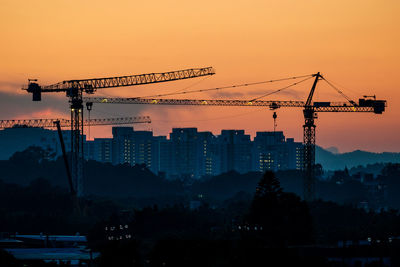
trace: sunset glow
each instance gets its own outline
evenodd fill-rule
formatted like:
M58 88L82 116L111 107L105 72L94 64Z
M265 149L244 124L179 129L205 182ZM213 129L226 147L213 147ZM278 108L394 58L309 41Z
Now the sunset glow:
M43 94L43 102L31 103L31 96L20 89L31 78L38 78L40 84L51 84L65 80L159 72L195 67L214 66L217 74L210 77L145 86L99 90L94 96L115 97L132 97L153 95L187 89L194 90L261 81L320 72L328 79L337 83L346 95L356 100L364 95L374 95L389 102L387 109L383 115L348 113L321 113L316 121L317 129L317 144L324 147L336 146L342 152L358 149L379 152L400 152L400 90L399 73L400 67L400 2L395 0L311 1L276 0L230 1L225 0L185 1L104 1L52 0L32 1L1 0L0 5L0 33L2 40L0 55L0 94L3 98L0 119L69 117L68 100L64 94ZM167 135L173 127L198 127L200 131L219 133L221 129L244 129L253 136L256 131L271 131L273 127L272 111L257 107L207 107L95 104L90 117L109 117L149 115L153 121L151 125L134 126L139 129L153 130L156 135ZM174 96L170 98L217 99L237 99L248 100L286 85L290 82ZM285 135L301 141L304 121L301 109L282 108L278 110L278 130L284 131ZM290 90L270 96L263 100L305 100L312 84L311 80ZM322 101L346 101L325 83L320 82L314 99ZM91 128L91 137L111 136L111 127Z

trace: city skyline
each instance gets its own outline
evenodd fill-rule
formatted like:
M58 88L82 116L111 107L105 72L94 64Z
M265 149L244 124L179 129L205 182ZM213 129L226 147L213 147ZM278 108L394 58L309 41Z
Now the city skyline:
M113 126L112 130L113 138L97 138L88 141L84 135L84 156L86 160L94 160L115 165L128 163L133 166L137 164L143 164L155 174L162 173L169 178L190 177L199 178L203 176L217 175L231 171L242 173L257 171L295 169L299 170L303 168L303 144L285 136L282 131L270 132L258 132L253 139L243 130L222 130L219 135L214 135L208 131L200 131L196 128L173 128L168 136L155 136L152 131L139 131L130 126ZM47 151L50 160L62 156L57 131L36 127L26 127L21 126L0 130L0 143L3 148L0 158L5 161L15 153L25 150L32 146L37 146ZM70 131L63 131L64 141L67 151L71 151L71 140Z
M89 127L85 127L84 132L84 141L93 141L96 139L113 139L112 129L117 127L122 128L132 128L138 132L151 132L154 137L166 137L168 141L170 136L174 129L197 129L198 132L205 132L210 133L214 136L220 135L224 131L244 131L245 134L249 136L251 141L254 141L258 133L285 133L285 137L287 135L284 130L279 129L273 130L269 129L257 131L253 131L249 132L245 129L231 128L221 129L214 131L209 130L205 129L201 129L195 126L183 127L171 127L164 133L158 133L152 130L151 124L138 124L134 125L128 124L123 125L96 125L90 127L90 131L91 135L88 135ZM324 147L318 144L316 145L320 147L335 154L339 154L353 152L361 149L357 149L352 151L342 151L337 147L333 145ZM50 128L39 126L30 126L15 124L18 128L21 126L30 128L35 129L41 129L45 130L56 131L54 128ZM107 134L99 136L93 136L93 132L98 128L103 128L102 133L107 132L108 128L110 130L110 134ZM294 139L294 142L302 142L301 138L297 139L292 136L287 138ZM65 132L70 132L69 128L63 128L62 131ZM0 132L6 129L12 129L10 128L0 128ZM366 152L378 153L380 152L367 151Z

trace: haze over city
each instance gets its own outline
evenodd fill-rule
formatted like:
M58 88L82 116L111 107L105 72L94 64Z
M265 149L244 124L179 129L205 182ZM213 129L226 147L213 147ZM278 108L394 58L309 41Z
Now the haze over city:
M336 146L341 153L358 149L376 152L398 152L400 128L398 121L400 111L398 70L400 62L399 10L400 4L393 0L383 2L378 0L360 1L245 1L204 1L200 3L188 1L159 1L143 2L119 1L111 3L107 1L24 1L23 5L19 2L6 0L0 3L0 32L2 39L0 70L1 119L69 117L68 102L64 94L44 94L42 103L32 103L30 95L20 89L31 78L37 78L41 84L51 84L65 80L160 72L194 67L213 66L217 72L212 77L154 85L98 90L95 96L137 97L171 92L188 88L192 90L261 81L320 72L328 79L339 84L344 93L356 101L364 95L374 95L389 102L384 115L331 113L319 114L317 121L317 144L323 147ZM265 108L215 107L124 106L95 104L91 117L107 117L149 115L153 122L150 127L157 134L166 135L172 127L193 127L218 133L223 129L244 129L254 137L256 131L269 131L273 129L272 112ZM172 96L177 98L249 99L278 89L282 84L269 84L203 93ZM303 113L301 109L282 109L278 110L277 128L298 141L302 140ZM312 85L310 81L290 90L270 96L266 100L305 100ZM315 101L345 101L342 97L325 84L319 83L315 97ZM91 137L111 137L111 127L91 128Z

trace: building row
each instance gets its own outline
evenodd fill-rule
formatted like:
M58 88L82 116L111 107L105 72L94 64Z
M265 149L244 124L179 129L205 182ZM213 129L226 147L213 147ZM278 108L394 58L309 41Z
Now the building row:
M203 176L216 175L232 170L242 173L254 171L301 169L303 164L303 143L295 142L293 138L285 138L283 132L257 132L253 140L244 130L222 130L219 136L207 131L199 131L195 128L174 128L168 136L154 136L152 131L135 131L133 127L112 127L112 138L96 138L92 141L85 141L84 146L85 159L114 164L145 164L154 174L162 174L171 179L183 177L189 177L198 178ZM0 159L7 159L17 151L21 151L32 145L39 146L48 151L52 157L62 156L58 138L57 131L39 128L21 127L23 126L0 130ZM67 151L70 151L71 140L70 131L63 131L64 140Z
M295 142L293 138L285 138L283 132L257 132L253 140L242 130L222 130L219 135L214 135L210 132L200 132L195 128L173 128L168 138L164 136L153 136L152 131L136 131L131 127L113 127L112 132L113 138L96 138L92 141L86 141L85 155L87 159L115 164L143 164L156 174L161 173L170 179L186 177L197 178L204 176L217 175L232 170L243 173L254 171L301 169L303 165L303 143Z

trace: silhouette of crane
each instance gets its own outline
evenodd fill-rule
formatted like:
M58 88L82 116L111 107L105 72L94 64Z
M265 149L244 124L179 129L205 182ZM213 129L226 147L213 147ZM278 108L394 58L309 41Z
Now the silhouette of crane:
M267 107L273 110L280 108L303 108L303 113L305 122L303 126L303 137L304 151L303 155L304 185L304 199L308 201L315 200L315 121L318 112L364 112L380 114L385 111L386 104L386 100L376 100L375 96L371 97L365 96L356 103L346 96L346 95L327 80L319 73L314 74L267 81L249 84L245 84L189 91L184 93L202 92L257 84L308 77L303 80L284 87L275 91L250 100L224 100L202 99L182 99L144 98L98 98L94 97L83 98L84 102L95 103L124 104L141 104L164 105L186 105L209 106L232 106L255 107ZM261 98L283 90L314 77L314 81L306 102L301 101L258 100ZM340 94L346 98L347 102L314 102L313 98L316 87L319 80L324 80ZM158 96L172 95L170 93Z
M180 80L212 75L215 73L212 67L196 68L167 72L124 76L75 80L67 80L55 84L44 86L39 85L36 79L29 79L27 88L22 88L28 92L32 93L33 101L41 101L41 93L50 93L65 92L69 99L71 115L70 125L71 129L71 149L72 153L71 164L72 176L77 185L77 193L78 197L82 196L83 156L83 129L84 125L83 114L83 103L82 98L84 93L89 94L94 94L97 89L133 86L157 83Z

